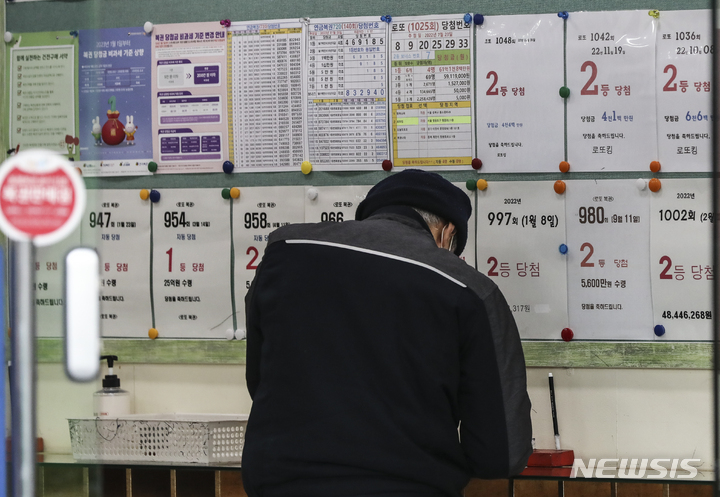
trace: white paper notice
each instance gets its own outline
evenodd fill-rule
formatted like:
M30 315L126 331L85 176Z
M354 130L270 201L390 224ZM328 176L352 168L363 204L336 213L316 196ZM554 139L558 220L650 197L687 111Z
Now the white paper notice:
M715 218L712 212L712 183L710 179L667 179L662 181L662 190L651 194L651 235L650 254L654 325L663 325L665 333L658 339L671 340L712 340L712 289L713 283L712 254L712 231Z
M146 338L148 331L152 326L152 317L150 287L150 200L142 200L136 189L123 190L88 190L88 202L81 226L82 245L97 249L100 260L100 314L103 337L129 337Z
M202 172L221 172L224 160L228 157L227 146L227 117L226 30L216 22L156 25L152 33L152 88L154 101L153 116L153 130L156 142L154 156L159 165L157 173Z
M655 70L655 44L654 19L645 11L616 11L612 12L573 12L567 20L567 80L571 93L567 101L567 133L568 161L573 171L611 171L648 170L650 162L657 160L656 116L654 78Z
M483 162L482 170L488 172L556 172L559 162L564 159L564 104L558 92L563 85L563 21L555 14L539 15L488 16L482 25L476 27L477 52L476 61L477 84L476 107L478 156Z
M42 148L62 154L74 154L72 144L69 149L65 140L66 136L75 137L75 106L74 45L62 46L20 47L10 49L10 91L5 94L10 96L10 143L13 148L19 145L25 150L35 148Z
M35 304L37 337L64 337L64 298L65 257L69 251L81 245L80 227L78 227L65 239L55 244L44 247L36 247L35 252Z
M307 187L305 195L305 222L312 223L331 221L340 222L354 220L358 204L365 198L372 185L353 185L347 186Z
M365 198L372 185L355 185L349 186L310 187L306 188L305 209L305 222L318 222L333 221L340 222L354 220L358 204ZM475 268L475 214L474 210L468 222L468 238L464 251L459 257ZM452 183L467 193L472 203L474 203L473 192L468 191L464 183Z
M298 170L304 158L302 86L303 50L302 24L296 19L232 24L228 31L231 47L232 76L231 85L231 141L233 145L231 160L236 165L235 172L250 171L265 171Z
M256 187L242 188L239 199L233 200L233 231L235 258L234 268L235 278L235 296L237 323L238 329L245 330L245 306L244 301L247 290L255 276L255 271L262 258L270 232L282 226L293 223L303 223L305 219L304 209L305 186L285 186L283 187Z
M689 10L685 11L663 11L659 24L657 43L656 85L659 158L663 171L691 171L710 172L712 168L712 106L711 87L713 48L714 43L711 24L712 10Z
M316 169L339 170L379 169L383 161L389 158L387 65L388 57L388 25L377 17L368 18L312 19L307 26L307 60L306 69L307 91L307 134L309 159Z
M456 166L469 166L474 155L474 132L472 107L474 82L472 29L463 14L397 18L390 23L391 35L391 83L393 162L394 167L440 166L444 169L463 169Z
M564 197L553 192L553 182L546 181L529 182L492 182L486 190L477 192L477 246L478 270L496 282L503 293L513 313L522 339L561 339L561 330L567 326L566 256L558 250L565 241L565 214Z
M649 205L649 189L639 190L634 180L607 180L603 181L568 181L566 193L567 244L568 248L568 307L569 323L576 339L609 340L649 340L653 339L652 310L650 291L649 239L650 235Z
M224 338L226 330L232 327L231 272L230 201L223 199L219 189L163 189L159 202L153 204L153 286L155 322L160 337L187 338Z

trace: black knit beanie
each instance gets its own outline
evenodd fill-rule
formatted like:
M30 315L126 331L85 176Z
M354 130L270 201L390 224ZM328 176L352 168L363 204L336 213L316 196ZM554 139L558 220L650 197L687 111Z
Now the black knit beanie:
M369 191L366 197L358 206L355 217L356 220L362 220L371 216L374 212L383 207L395 205L403 205L418 208L427 211L453 223L456 229L457 246L454 253L460 256L466 244L468 233L468 221L472 211L472 206L467 194L438 174L418 169L408 169L388 177L377 184Z

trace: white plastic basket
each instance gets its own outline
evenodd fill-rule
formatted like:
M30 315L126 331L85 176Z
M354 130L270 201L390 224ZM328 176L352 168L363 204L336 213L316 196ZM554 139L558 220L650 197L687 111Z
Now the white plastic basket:
M73 456L77 460L93 461L97 460L170 463L240 463L241 461L248 415L198 414L141 414L110 418L68 419Z

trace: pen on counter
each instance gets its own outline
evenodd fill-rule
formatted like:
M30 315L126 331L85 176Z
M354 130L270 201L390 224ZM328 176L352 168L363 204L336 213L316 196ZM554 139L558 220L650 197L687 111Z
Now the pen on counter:
M553 424L555 443L555 447L558 451L561 449L557 415L557 411L556 406L554 385L553 374L549 372L549 384L551 407Z

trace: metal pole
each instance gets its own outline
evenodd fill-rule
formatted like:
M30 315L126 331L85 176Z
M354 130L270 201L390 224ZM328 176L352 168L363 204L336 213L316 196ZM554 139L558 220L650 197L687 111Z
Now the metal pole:
M36 461L36 414L35 409L36 401L35 394L36 366L35 343L34 282L34 247L31 241L11 242L10 261L12 305L11 326L12 376L11 380L12 450L12 497L33 497L35 493Z

